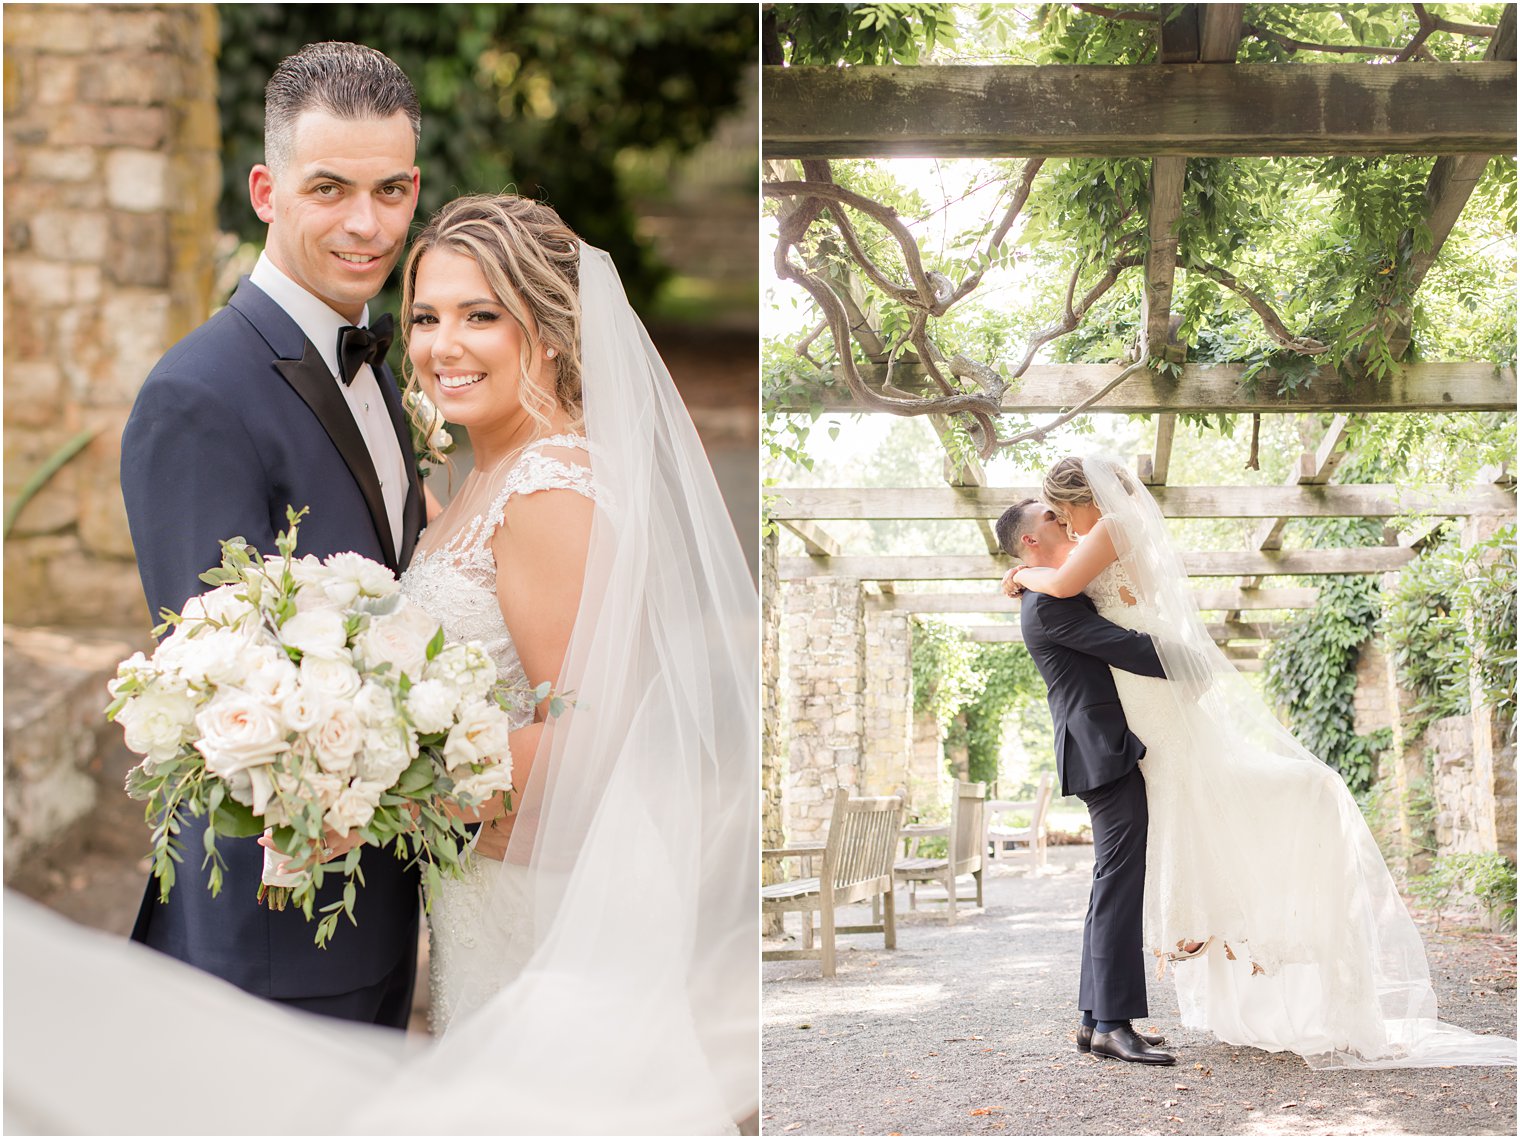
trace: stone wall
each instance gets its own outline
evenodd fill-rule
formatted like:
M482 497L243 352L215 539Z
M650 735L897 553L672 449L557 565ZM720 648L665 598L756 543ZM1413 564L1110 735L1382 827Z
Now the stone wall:
M912 629L908 613L868 608L865 612L864 693L865 736L864 767L861 792L870 795L903 795L911 801L912 732L911 677Z
M765 537L761 549L760 585L761 589L761 664L762 668L761 707L762 738L761 745L761 848L776 849L786 845L784 822L784 780L786 761L787 724L782 680L788 673L783 655L781 588L777 571L777 535L773 532ZM783 880L790 868L775 860L762 860L762 884L770 884ZM768 935L781 933L781 915L766 915L762 933Z
M854 792L861 786L865 712L862 682L865 644L863 596L858 580L848 578L822 577L789 583L785 590L786 623L787 699L790 716L784 796L788 842L792 845L820 844L826 835L835 790L842 787Z
M69 441L90 432L90 442L24 506L5 545L5 619L26 624L146 626L148 616L139 585L119 487L119 438L136 392L163 350L207 317L211 297L220 171L216 93L217 15L210 5L8 5L4 17L4 489L9 506L30 478Z
M912 732L912 749L908 780L910 808L916 813L921 813L936 804L948 803L950 793L940 726L936 718L930 713L914 714Z

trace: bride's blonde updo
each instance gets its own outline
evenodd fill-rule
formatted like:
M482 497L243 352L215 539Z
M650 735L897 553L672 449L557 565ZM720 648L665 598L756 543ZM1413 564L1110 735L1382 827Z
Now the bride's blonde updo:
M1046 474L1042 486L1042 499L1058 513L1064 516L1070 506L1088 505L1094 502L1094 496L1080 457L1068 456L1057 461Z
M446 204L430 221L413 243L403 269L402 313L410 317L418 268L424 254L437 247L467 256L477 263L497 300L523 333L521 398L525 411L547 431L553 430L552 417L556 409L568 415L575 431L583 426L578 275L580 240L550 206L515 195L470 195ZM554 378L548 388L528 380L536 363L552 348L554 355L547 362ZM409 359L404 366L406 394L410 397L419 385ZM426 439L428 431L415 408L411 413Z

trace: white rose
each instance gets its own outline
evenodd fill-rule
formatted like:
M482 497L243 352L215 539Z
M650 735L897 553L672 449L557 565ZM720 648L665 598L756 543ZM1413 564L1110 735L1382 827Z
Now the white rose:
M331 702L323 693L303 686L298 686L285 696L280 705L281 715L290 728L298 732L307 732L328 717Z
M441 424L429 436L428 445L434 452L443 453L454 444L452 436Z
M335 774L347 774L352 770L354 757L363 742L364 730L359 718L351 708L342 704L334 704L330 708L328 717L317 725L310 735L314 753L318 763L324 771Z
M300 651L303 655L331 659L343 659L346 655L347 633L343 616L340 612L330 609L307 609L290 616L280 628L279 635L283 644Z
M355 649L365 668L371 670L383 662L390 662L394 675L404 674L414 679L421 679L427 662L426 653L427 645L438 632L439 624L417 605L405 601L394 613L372 618L367 629L357 639Z
M283 651L269 645L257 645L246 652L247 671L242 686L251 693L265 698L271 704L280 704L298 689L299 671Z
M324 823L346 837L350 830L366 826L372 820L380 797L388 785L358 780L341 792L327 811Z
M324 587L329 597L344 605L350 605L358 596L379 597L389 596L397 591L399 584L391 571L386 567L352 552L333 554L325 562L328 574Z
M123 725L126 745L130 750L146 756L155 763L168 762L177 754L195 720L196 701L181 692L149 690L132 699L118 712L116 720Z
M478 704L462 708L459 722L450 732L443 748L445 765L451 771L464 764L510 760L509 734L510 721L504 712L492 705Z
M469 798L473 804L477 805L498 792L510 792L512 788L510 768L508 764L491 764L479 773L466 775L456 780L453 793L456 797Z
M188 621L207 622L218 625L240 626L248 620L254 612L254 608L245 600L238 596L246 591L242 584L226 584L199 595L189 598L182 609L182 614Z
M427 666L424 672L424 678L442 680L459 690L463 699L476 700L483 698L495 682L497 674L495 663L481 644L472 641L466 644L447 645Z
M304 656L299 667L300 681L303 686L312 692L333 700L349 700L358 693L363 682L359 672L346 660L312 656Z
M174 672L187 684L201 686L209 683L220 686L240 685L248 670L248 652L252 643L249 635L242 631L201 625L183 626L161 644L154 658L161 668Z
M287 727L279 717L263 700L238 692L221 694L195 715L195 726L200 735L195 745L206 758L206 766L214 774L225 777L233 772L269 763L278 755L288 750Z
M400 719L395 698L390 688L384 684L373 680L366 680L353 700L353 709L367 727L383 727L397 724Z
M289 816L280 800L276 797L272 766L262 765L233 772L223 777L232 798L250 808L255 815L262 817L268 826L286 825L289 821Z
M417 752L415 740L401 725L384 729L371 729L366 731L363 746L356 757L357 776L362 780L378 783L387 788L393 785L416 757Z
M460 693L451 685L441 680L422 680L411 687L406 697L406 706L415 727L421 733L427 734L446 731L453 724L455 712L460 702Z

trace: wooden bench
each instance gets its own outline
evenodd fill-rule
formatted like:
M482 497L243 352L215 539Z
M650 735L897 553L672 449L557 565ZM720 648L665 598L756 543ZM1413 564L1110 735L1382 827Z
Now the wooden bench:
M987 811L989 820L988 837L991 858L997 858L1023 845L1031 855L1036 869L1043 868L1046 862L1046 818L1053 791L1053 780L1050 772L1042 773L1035 800L1022 802L997 800L987 803ZM1006 827L996 825L998 816L1013 813L1030 815L1030 825L1022 827Z
M763 850L765 859L802 858L802 876L762 887L763 913L801 912L803 925L803 948L764 950L763 960L820 959L823 977L834 977L837 933L883 933L886 949L896 948L892 867L904 814L902 797L852 798L844 788L837 792L825 845ZM869 925L836 926L835 906L883 898L883 913L880 921ZM819 914L819 947L814 947L813 913ZM813 859L822 859L816 877L809 873Z
M968 874L974 876L976 905L983 906L983 861L986 844L985 822L986 784L957 781L951 807L951 820L947 836L947 854L945 858L907 857L896 862L893 869L894 881L909 883L910 906L916 908L916 885L920 882L940 882L946 889L948 924L955 924L957 903L956 878Z

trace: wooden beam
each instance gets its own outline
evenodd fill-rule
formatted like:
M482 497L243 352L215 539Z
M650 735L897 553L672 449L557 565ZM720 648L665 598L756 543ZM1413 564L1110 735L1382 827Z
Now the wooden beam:
M1407 231L1400 240L1400 249L1409 255L1409 283L1411 291L1418 288L1435 261L1489 161L1489 155L1443 155L1434 163L1426 185L1426 222L1430 236L1429 248L1415 251L1415 235ZM1508 4L1504 8L1496 31L1485 54L1485 61L1514 61L1516 57L1516 5ZM1412 314L1405 310L1391 314L1390 350L1395 359L1402 357L1409 346L1412 329Z
M1156 416L1156 438L1152 454L1137 456L1137 473L1141 482L1153 487L1164 485L1169 477L1169 464L1174 440L1177 416L1172 413L1164 413Z
M1425 411L1515 411L1516 399L1515 370L1485 362L1437 362L1400 365L1385 381L1344 379L1331 368L1323 366L1289 401L1275 394L1278 388L1270 372L1263 373L1249 390L1243 380L1244 364L1185 365L1179 378L1165 378L1142 368L1092 408L1094 413L1152 414L1170 412L1239 413ZM1003 399L1002 410L1027 414L1054 414L1069 409L1111 381L1123 366L1116 364L1033 365ZM842 382L819 394L820 411L863 413ZM898 366L893 382L908 391L924 390L912 380L912 367ZM885 368L865 366L860 370L867 382L879 387ZM776 405L776 411L810 413L812 406L801 402Z
M889 596L867 597L867 606L878 610L933 614L999 614L1015 609L1017 604L993 588L975 593L942 593L897 591ZM1244 598L1239 590L1214 588L1194 589L1194 597L1201 612L1237 609L1290 610L1313 608L1317 601L1318 589L1304 587L1259 589Z
M1339 64L1271 64L1135 66L920 66L763 68L763 153L768 158L1095 156L1383 155L1390 153L1510 153L1516 145L1516 66L1511 62L1475 62L1417 66L1374 67Z
M1414 550L1382 546L1350 549L1321 549L1286 551L1212 551L1184 553L1183 562L1188 575L1195 577L1234 577L1246 574L1285 576L1382 573L1400 569L1415 557ZM779 558L780 580L794 580L822 576L835 576L867 580L915 581L948 580L1000 580L1013 563L1006 556L973 555L886 556L877 555L812 558Z
M1203 63L1233 62L1236 56L1243 29L1244 4L1224 3L1211 3L1204 6L1201 24L1199 59Z
M1150 490L1163 514L1175 518L1391 517L1417 512L1456 517L1514 512L1516 501L1512 488L1491 483L1465 490L1418 494L1390 484L1335 484L1323 486L1305 485L1207 487L1155 486ZM775 496L771 513L777 519L913 520L996 519L1007 507L1024 498L1039 498L1039 486L1015 487L829 488L767 488L767 494Z
M843 550L839 542L813 521L790 519L777 519L781 525L802 540L809 556L833 557L841 555Z

